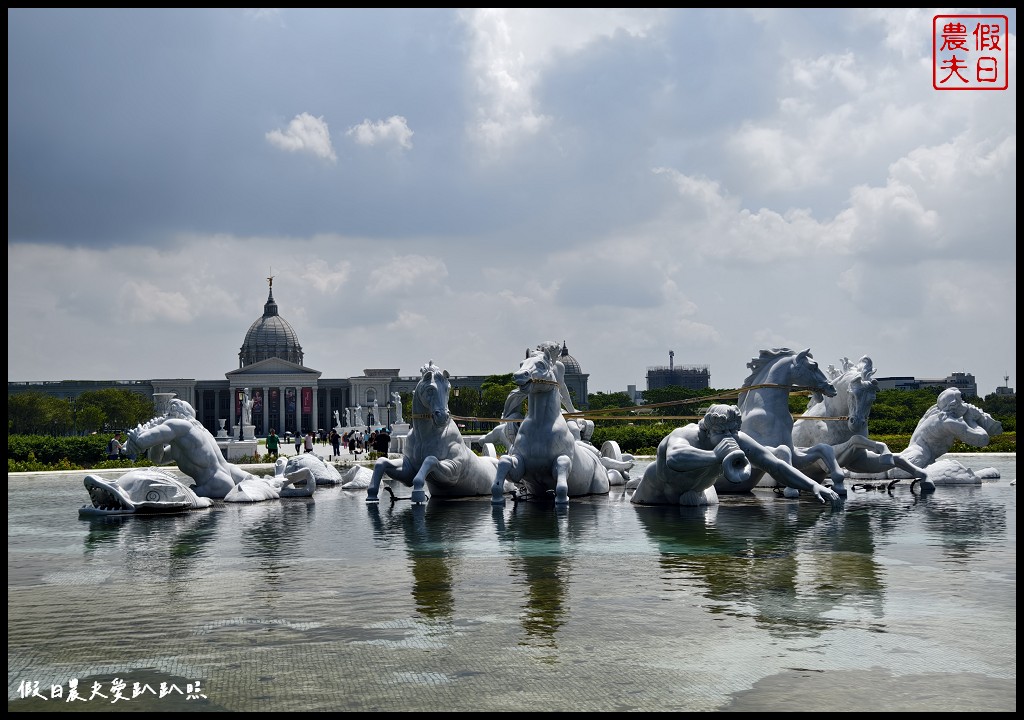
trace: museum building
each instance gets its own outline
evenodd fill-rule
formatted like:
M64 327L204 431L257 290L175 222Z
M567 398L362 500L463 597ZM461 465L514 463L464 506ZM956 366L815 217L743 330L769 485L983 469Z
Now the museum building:
M221 428L220 419L233 436L238 434L243 388L250 388L253 403L252 418L256 435L262 437L273 427L281 435L334 427L336 410L344 426L347 410L361 406L367 425L389 425L394 414L390 401L394 392L411 393L420 379L418 375L400 377L398 368L364 369L362 376L326 380L318 370L305 366L304 355L296 330L280 313L273 295L271 279L263 314L249 326L239 351L239 367L225 374L225 380L165 379L121 381L89 381L9 382L9 394L33 391L71 400L85 392L113 388L138 392L152 399L157 393L172 393L194 406L199 421L215 435ZM579 362L569 354L564 340L560 358L565 366L565 380L579 407L586 408L588 374L582 372ZM453 376L449 377L453 388L479 390L488 376ZM370 419L369 414L376 405L381 416Z

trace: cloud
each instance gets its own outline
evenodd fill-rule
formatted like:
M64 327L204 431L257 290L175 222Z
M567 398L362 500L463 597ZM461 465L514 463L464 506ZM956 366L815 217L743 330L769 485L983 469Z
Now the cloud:
M470 138L491 156L498 155L524 138L538 134L555 120L540 108L536 92L546 70L564 54L578 53L592 43L621 31L632 36L642 37L665 16L662 11L646 9L488 9L463 10L460 16L469 29L471 47L468 67L476 104L474 121L469 128Z
M307 113L301 113L291 120L286 130L274 130L266 133L265 138L275 147L290 152L299 152L308 153L333 162L338 160L332 145L328 126L323 117L316 118Z
M408 126L406 118L398 115L394 115L383 121L372 122L368 119L348 129L345 135L352 138L357 144L365 146L387 145L407 150L411 150L413 146L412 141L413 132Z

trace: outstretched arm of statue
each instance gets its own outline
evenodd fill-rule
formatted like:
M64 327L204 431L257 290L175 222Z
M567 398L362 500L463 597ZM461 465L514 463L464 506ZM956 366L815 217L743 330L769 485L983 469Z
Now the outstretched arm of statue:
M965 404L966 410L964 417L965 421L970 425L976 425L981 427L991 436L1002 434L1003 430L1000 422L984 411L971 404Z
M721 442L715 449L707 450L701 448L691 434L695 433L692 427L688 426L682 428L678 428L668 435L659 445L658 454L664 458L665 465L668 469L678 472L684 472L703 469L719 463L729 454L726 450L720 455L718 448L723 447L728 440L732 440L732 445L738 450L734 440L727 438Z
M177 436L177 429L169 420L155 425L148 424L144 426L140 425L128 432L128 442L134 452L142 452L172 442Z
M976 447L983 447L988 444L990 437L987 431L983 428L969 422L964 418L947 417L943 422L943 427L955 438L960 440L966 444Z
M737 437L740 446L744 451L752 464L762 469L778 481L795 489L810 491L824 504L827 500L835 507L841 506L842 501L839 495L834 491L824 486L802 473L791 464L780 459L768 449L744 433L740 432Z

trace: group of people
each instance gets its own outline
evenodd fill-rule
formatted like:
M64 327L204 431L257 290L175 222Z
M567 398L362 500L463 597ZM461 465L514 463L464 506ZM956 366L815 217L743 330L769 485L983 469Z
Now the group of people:
M385 427L371 432L369 428L364 431L352 430L342 435L333 427L326 437L332 448L334 458L340 457L343 445L353 455L358 458L359 454L371 450L375 451L383 455L387 455L389 451L391 440L390 432ZM316 439L312 431L308 431L304 434L295 435L295 453L313 453ZM275 459L280 455L280 438L276 433L276 429L271 428L266 440L267 453ZM110 442L119 444L117 448L121 448L120 441L121 434L119 433Z
M372 431L368 428L362 431L353 429L345 433L339 437L339 442L345 445L350 453L358 459L359 453L374 451L386 457L389 452L391 437L390 431L386 428L381 428Z

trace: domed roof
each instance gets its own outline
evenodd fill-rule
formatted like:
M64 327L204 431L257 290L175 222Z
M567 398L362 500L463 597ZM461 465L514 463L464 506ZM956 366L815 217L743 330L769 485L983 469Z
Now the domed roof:
M578 361L568 353L567 347L564 340L560 355L560 360L564 365L566 374L582 374L582 370Z
M240 368L270 358L279 358L299 365L303 365L303 352L293 327L278 314L278 307L272 295L272 278L269 278L270 290L262 317L253 322L246 334L239 354Z

